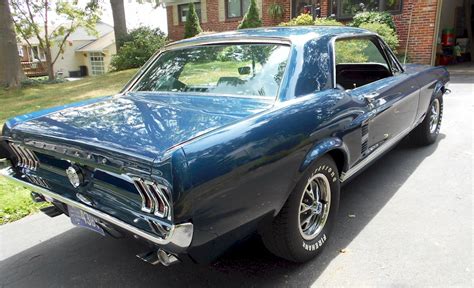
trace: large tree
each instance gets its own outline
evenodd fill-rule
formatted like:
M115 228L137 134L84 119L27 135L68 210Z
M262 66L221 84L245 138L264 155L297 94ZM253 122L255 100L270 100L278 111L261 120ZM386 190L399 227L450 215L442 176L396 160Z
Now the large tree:
M20 36L31 46L29 40L32 38L36 38L39 44L40 49L44 51L48 73L48 77L51 81L55 79L53 66L63 52L64 46L69 36L80 27L84 28L91 34L96 34L95 26L100 17L100 11L96 1L87 2L87 5L81 7L77 1L47 0L11 0L13 11L13 17L16 29ZM49 16L53 9L57 21L61 21L61 23L55 27L51 27ZM53 55L53 46L58 48Z
M112 11L114 25L114 29L115 41L117 52L120 48L123 44L127 36L126 16L125 15L124 4L123 0L110 0L111 7Z
M21 80L25 77L20 64L20 60L18 52L16 35L15 33L13 20L8 2L9 1L3 0L0 3L0 39L2 39L0 42L0 85L9 87L10 88L16 88L20 86Z

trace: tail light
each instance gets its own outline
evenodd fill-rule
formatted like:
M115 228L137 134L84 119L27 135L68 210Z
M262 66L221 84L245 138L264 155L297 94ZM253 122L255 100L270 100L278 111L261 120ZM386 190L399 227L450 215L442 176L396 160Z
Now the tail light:
M142 205L141 210L147 213L151 213L159 217L164 218L171 219L171 209L169 197L169 189L165 186L152 181L144 180L140 178L134 178L134 182L135 186L141 197L142 201Z
M9 143L9 146L14 153L17 159L16 167L26 168L31 170L35 170L37 169L39 165L39 161L34 152L15 143Z

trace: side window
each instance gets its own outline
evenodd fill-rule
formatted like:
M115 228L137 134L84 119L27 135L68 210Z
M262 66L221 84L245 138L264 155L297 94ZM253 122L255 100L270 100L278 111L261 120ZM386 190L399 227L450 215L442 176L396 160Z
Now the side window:
M340 39L335 42L336 80L336 83L346 89L352 89L369 84L384 78L392 76L392 73L383 53L375 43L372 38L350 38L346 39Z

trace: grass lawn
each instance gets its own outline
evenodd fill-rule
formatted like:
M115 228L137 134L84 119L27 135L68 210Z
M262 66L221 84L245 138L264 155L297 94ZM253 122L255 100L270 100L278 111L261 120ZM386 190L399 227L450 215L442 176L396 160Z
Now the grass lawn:
M127 71L116 72L94 77L90 77L76 81L53 84L40 84L23 88L18 90L5 90L0 88L0 125L3 125L6 119L15 116L50 107L56 106L100 96L111 95L118 92L135 73L137 69L125 70ZM32 202L29 195L29 191L8 181L4 178L0 177L0 225L9 222L19 219L32 213L38 210L42 206Z
M30 191L22 187L10 182L6 179L4 177L0 177L0 225L20 219L35 212L41 207L45 207L48 205L45 203L37 204L32 201L30 195Z
M133 75L137 70L132 69L93 77L89 77L81 80L54 84L41 84L17 90L8 91L0 88L0 123L4 123L6 119L15 116L50 107L56 106L100 96L110 95L118 92Z

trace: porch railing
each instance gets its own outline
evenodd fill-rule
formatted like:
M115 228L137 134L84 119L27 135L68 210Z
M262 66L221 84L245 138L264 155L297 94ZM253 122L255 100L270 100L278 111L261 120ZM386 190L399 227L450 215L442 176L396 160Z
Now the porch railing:
M47 67L45 62L37 62L39 61L32 62L22 61L21 64L24 72L27 77L33 77L44 76L48 75Z

